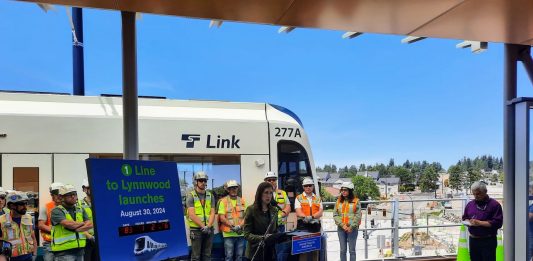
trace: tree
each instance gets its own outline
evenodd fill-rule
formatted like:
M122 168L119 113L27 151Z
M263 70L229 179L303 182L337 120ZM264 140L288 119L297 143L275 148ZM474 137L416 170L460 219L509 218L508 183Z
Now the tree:
M498 182L498 177L499 179L498 174L493 174L490 180L490 181L495 183Z
M395 167L391 169L392 176L393 175L401 179L400 180L401 185L412 184L414 184L414 175L409 170L402 166L398 167Z
M463 176L463 172L459 166L457 165L453 165L448 169L449 177L449 187L457 191L462 189L464 177Z
M336 201L336 197L330 193L322 187L320 191L321 200L324 202L334 202Z
M393 158L392 157L389 161L388 167L392 167L395 166L395 162Z
M480 181L482 177L481 172L477 169L469 168L467 171L467 183L465 187L467 190L468 191L469 191L472 184L477 181Z
M419 186L421 191L424 192L431 192L435 191L438 187L436 183L437 182L439 178L438 174L432 166L427 166L424 170L421 175L419 181Z
M360 164L359 169L360 172L363 172L367 170L366 165L364 164Z
M357 197L362 201L370 199L378 199L380 195L379 189L377 185L376 185L371 177L357 176L356 176L352 178L352 181L355 187L354 192Z

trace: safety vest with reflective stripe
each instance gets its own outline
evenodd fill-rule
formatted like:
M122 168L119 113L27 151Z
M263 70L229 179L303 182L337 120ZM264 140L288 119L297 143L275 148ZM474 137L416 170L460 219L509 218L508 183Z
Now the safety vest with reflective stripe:
M85 200L79 200L78 202L78 206L83 209L86 213L90 221L93 222L93 216L91 206ZM94 235L94 229L91 229L87 231L89 234Z
M223 198L222 197L221 202L224 202L226 208L226 212L225 216L228 222L233 226L240 225L243 219L244 219L245 201L241 197L237 197L237 200L235 208L232 204L230 196L227 196ZM231 227L224 224L224 223L220 222L220 229L224 232L229 232L231 231Z
M275 195L276 196L275 199L279 207L283 210L285 207L287 203L285 199L287 198L287 193L283 190L277 189ZM287 222L287 216L283 218L282 216L283 214L281 210L278 210L278 224L286 224Z
M45 205L47 218L45 222L46 227L47 226L51 226L51 214L52 210L56 207L55 202L51 201L52 202L49 202ZM51 242L51 234L40 229L41 235L46 242Z
M52 238L51 247L53 252L85 247L86 243L86 238L84 234L80 232L75 232L71 230L67 229L60 224L58 224L52 227ZM61 210L65 215L66 219L70 221L83 222L83 212L84 210L77 205L74 206L76 210L75 221L72 217L68 211L61 205L56 207Z
M359 201L356 197L351 201L353 202L348 202L348 200L344 200L341 204L341 201L340 196L337 200L336 205L335 207L337 212L341 217L342 224L346 224L348 226L353 226L356 219L357 208ZM361 222L361 220L360 219L357 225L359 226Z
M0 216L0 224L2 231L2 240L10 242L12 245L12 257L24 255L32 253L34 244L32 236L33 227L32 218L29 214L26 214L21 217L20 225L12 220L11 214L8 213Z
M194 190L189 193L192 195L194 202L195 215L202 220L204 225L208 225L209 218L211 211L211 206L212 196L210 192L206 190L206 194L203 206L195 190ZM201 228L191 219L188 215L188 219L189 227L194 228Z
M321 200L319 197L314 194L313 193L311 205L310 207L308 200L304 195L306 193L303 193L297 196L297 200L300 202L301 208L305 216L311 216L315 213L316 213L320 210ZM303 217L298 217L301 218Z

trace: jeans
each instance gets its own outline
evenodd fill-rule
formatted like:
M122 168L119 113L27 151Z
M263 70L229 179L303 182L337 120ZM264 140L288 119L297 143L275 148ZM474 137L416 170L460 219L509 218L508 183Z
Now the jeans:
M79 254L81 255L68 255L56 256L54 257L54 261L82 261L84 260L83 255L83 253Z
M26 255L16 256L18 257L13 257L9 260L14 261L32 261L33 257L32 254L27 254Z
M225 261L242 261L244 256L245 244L246 242L243 236L238 236L240 237L225 237L224 240L225 257Z
M51 250L51 246L50 242L43 242L43 248L44 252L43 257L43 261L53 261L54 259L54 255L52 251Z
M291 247L290 242L279 242L281 243L277 243L275 246L277 261L283 261L287 260L290 253L290 249ZM285 232L285 225L279 225L278 228L278 232L283 233Z
M474 238L470 237L469 241L470 255L470 261L496 261L496 256L497 240L496 236L485 238Z
M211 259L212 242L213 238L213 234L212 232L208 234L204 234L198 229L190 229L191 246L192 250L191 257L191 261L210 261Z
M358 234L358 230L354 230L350 233L345 232L341 227L338 227L338 234L340 246L340 260L342 261L346 261L347 259L347 243L349 247L350 258L350 261L355 261L356 259L356 242Z

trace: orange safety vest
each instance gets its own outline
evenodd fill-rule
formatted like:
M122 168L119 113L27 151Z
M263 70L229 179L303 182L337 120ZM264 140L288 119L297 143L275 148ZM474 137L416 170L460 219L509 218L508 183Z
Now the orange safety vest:
M46 204L46 208L47 220L45 221L45 225L47 226L51 226L51 214L52 210L56 207L55 202L52 201ZM41 235L46 242L51 242L51 234L41 230Z
M342 219L342 224L347 224L345 225L351 226L356 217L357 210L357 206L359 202L359 198L355 198L351 201L353 202L348 202L348 200L343 200L341 207L340 196L337 200L336 205L336 210L339 215L341 215ZM360 218L358 226L362 223Z
M306 193L303 193L297 196L297 200L300 202L301 208L305 216L312 216L313 213L317 213L320 209L321 201L321 199L315 195L312 196L312 204L310 207L309 203L307 199L304 195Z
M226 212L225 216L229 223L235 226L235 225L239 225L241 224L243 219L244 219L244 212L245 200L238 196L235 208L231 203L231 199L229 195L220 200L220 202L224 202L226 208ZM220 222L220 229L224 232L229 232L231 231L231 227L226 225L222 222Z

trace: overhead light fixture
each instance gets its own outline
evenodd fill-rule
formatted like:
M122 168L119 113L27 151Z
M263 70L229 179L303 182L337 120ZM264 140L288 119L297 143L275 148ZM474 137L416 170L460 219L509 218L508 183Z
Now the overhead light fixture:
M456 45L456 48L460 48L462 49L470 47L472 52L475 53L480 53L486 51L488 48L488 44L487 42L471 41L464 41Z
M401 43L405 44L409 44L413 43L426 39L426 37L412 36L407 36L407 37L401 40Z
M278 33L289 33L295 29L295 27L289 26L282 26L278 31Z
M212 27L220 28L223 22L222 20L211 20L209 26L209 28L214 28Z
M361 32L347 32L342 35L343 40L344 39L351 39L356 37L362 34Z

